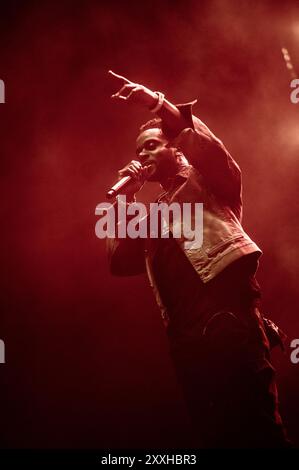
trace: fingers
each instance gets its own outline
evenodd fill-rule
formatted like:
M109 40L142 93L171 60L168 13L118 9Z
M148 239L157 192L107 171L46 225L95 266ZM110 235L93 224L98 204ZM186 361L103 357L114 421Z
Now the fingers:
M124 81L124 82L128 84L132 83L131 81L124 77L115 73L111 70L109 70L108 73L116 78L117 78Z
M123 99L128 100L134 92L138 90L139 88L140 87L136 86L135 87L131 89L130 93L125 97L122 97Z
M131 84L126 84L116 93L111 96L111 98L117 98L127 100L134 90L135 88L136 90L137 86L136 84L129 83ZM127 95L123 94L128 90L131 92Z
M135 83L134 83L122 76L117 74L110 70L109 69L109 74L123 81L124 83L120 90L115 93L111 95L111 98L115 99L115 98L124 100L128 100L136 90L138 90L139 85ZM127 94L125 93L130 92Z
M111 98L116 98L124 100L128 100L135 91L138 90L138 87L135 87L131 89L130 93L126 96L122 96L119 92L111 96ZM131 85L126 85L126 87L128 87Z
M126 166L118 172L120 177L127 176L131 176L137 179L141 178L143 169L141 163L135 160L134 160L131 162Z

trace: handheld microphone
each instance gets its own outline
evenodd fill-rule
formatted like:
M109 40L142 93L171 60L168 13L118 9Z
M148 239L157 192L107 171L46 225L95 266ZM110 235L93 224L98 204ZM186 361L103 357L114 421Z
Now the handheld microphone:
M107 199L111 199L114 197L115 197L128 187L134 179L133 177L129 176L124 176L124 177L120 179L117 183L112 186L110 190L107 191L106 196Z
M123 177L117 182L107 191L106 196L107 199L112 199L112 198L117 196L118 195L123 191L124 191L129 187L132 182L135 182L135 178L131 176L128 175ZM147 169L151 167L151 165L144 165L143 169L144 168L148 168ZM143 180L146 181L146 178Z

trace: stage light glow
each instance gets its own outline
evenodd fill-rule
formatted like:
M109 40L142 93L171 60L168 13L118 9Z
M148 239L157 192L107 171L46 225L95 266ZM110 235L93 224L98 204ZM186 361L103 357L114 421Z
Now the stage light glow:
M292 33L299 42L299 21L297 21L293 23L291 28L292 32ZM299 47L299 44L298 45Z
M296 78L297 76L297 74L295 70L289 53L287 48L283 47L281 49L284 61L285 61L286 68L290 71L290 74L291 78Z

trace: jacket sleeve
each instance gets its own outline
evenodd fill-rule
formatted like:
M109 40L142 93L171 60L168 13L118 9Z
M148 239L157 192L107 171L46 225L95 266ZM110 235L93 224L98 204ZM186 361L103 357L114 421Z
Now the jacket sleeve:
M127 236L124 238L117 238L118 216L116 215L115 226L115 238L107 237L106 245L110 270L113 275L120 276L125 276L141 274L146 270L145 264L144 247L144 238L131 238ZM115 213L118 214L118 204L124 204L119 200L113 204ZM126 215L126 226L132 216ZM127 202L126 207L130 206Z
M132 239L128 238L122 239L112 238L108 238L106 243L109 265L111 274L118 276L127 276L140 274L145 272L144 245L144 240L140 238Z
M199 118L195 117L192 113L192 106L194 102L177 106L185 118L186 126L175 138L175 145L181 150L188 160L190 164L196 168L204 177L208 185L214 193L229 199L240 196L241 188L241 173L240 169L223 144Z

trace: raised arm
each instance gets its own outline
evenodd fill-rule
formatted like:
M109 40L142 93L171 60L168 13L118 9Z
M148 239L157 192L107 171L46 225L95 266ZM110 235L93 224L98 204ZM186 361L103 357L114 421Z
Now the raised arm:
M118 99L146 107L147 108L161 118L165 127L169 132L174 140L174 145L180 148L188 160L205 178L208 184L215 193L219 193L223 197L227 197L228 200L240 197L241 187L241 174L240 169L223 144L199 118L195 117L192 113L192 106L196 101L184 104L176 105L168 101L161 93L152 91L148 88L140 84L135 83L122 76L109 71L109 74L115 78L120 86L119 91L112 95L112 99Z
M135 83L122 76L117 74L109 70L109 74L116 79L120 87L119 91L113 94L110 98L122 100L142 106L150 110L148 111L154 110L158 103L159 99L159 94L140 84ZM178 134L186 125L184 116L176 106L164 98L155 113L162 119L166 126L174 132Z
M223 200L234 204L240 202L241 192L241 170L224 145L201 120L192 114L192 103L181 105L176 105L184 117L187 124L174 141L174 145L181 149L191 165L195 167L204 177L208 185L216 195L219 195Z

